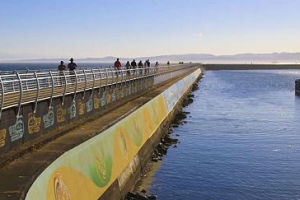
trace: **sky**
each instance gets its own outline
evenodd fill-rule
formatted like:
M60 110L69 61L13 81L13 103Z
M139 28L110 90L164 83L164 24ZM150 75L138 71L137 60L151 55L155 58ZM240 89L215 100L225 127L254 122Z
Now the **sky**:
M247 53L300 52L300 0L83 0L0 0L0 59L71 58L96 58L108 56L125 57L136 57L178 54L201 53L219 55L229 55Z

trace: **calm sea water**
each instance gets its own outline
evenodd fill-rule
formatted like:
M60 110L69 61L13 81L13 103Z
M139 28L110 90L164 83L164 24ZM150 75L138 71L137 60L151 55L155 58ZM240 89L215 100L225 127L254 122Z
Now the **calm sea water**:
M263 200L269 199L276 200L283 200L300 199L300 97L294 95L294 80L300 77L300 70L269 70L263 71L251 70L249 71L206 71L204 77L199 84L200 88L194 92L194 102L185 109L189 114L185 125L175 128L173 136L178 138L180 142L177 148L171 148L160 164L153 177L148 192L157 195L159 200L220 200L252 200L256 199Z
M22 70L57 70L57 68L60 63L60 61L56 62L58 63L0 63L0 74L2 70L3 71L7 71ZM110 63L86 63L76 62L77 65L79 69L93 68L104 67L110 67L114 64ZM68 63L69 62L65 62L66 67Z

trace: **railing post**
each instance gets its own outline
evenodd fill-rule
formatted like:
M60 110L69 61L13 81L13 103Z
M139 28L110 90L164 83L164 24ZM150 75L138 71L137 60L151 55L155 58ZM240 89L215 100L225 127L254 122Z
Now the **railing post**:
M15 83L13 79L12 82L12 91L15 91ZM14 73L17 74L17 71L15 69ZM16 74L16 76L17 76L17 75Z
M28 87L27 80L25 82L26 90L28 90ZM29 72L28 68L26 71L26 74L30 73ZM26 78L27 79L27 75Z
M93 78L92 92L92 96L94 92L95 82L95 74L93 68L91 70Z
M16 75L19 81L19 91L20 89L19 93L19 97L18 108L17 115L16 117L18 118L20 113L22 101L23 94L22 81L20 76L18 72L16 72Z
M123 82L123 74L124 70L121 70L121 85ZM126 73L127 73L127 72L126 71Z
M102 83L101 85L102 79L102 73L100 67L98 68L99 72L99 79L100 77L99 83L99 87L98 94L100 94L101 87Z
M38 100L40 91L40 87L38 79L37 73L35 70L34 74L37 85L36 98L35 100L34 113L36 113Z
M74 70L74 74L75 78L74 76L75 80L75 84L74 93L73 100L75 101L77 90L78 85L77 76L76 70Z
M52 103L54 91L54 79L52 73L52 71L49 71L49 72L51 79L52 84L51 95L49 106L49 110L52 106Z
M64 90L63 94L62 105L64 105L65 98L67 86L67 78L64 70L63 72L65 81Z
M86 90L87 82L87 78L86 74L85 69L83 69L83 73L85 78L85 85L82 99L86 98L85 97Z
M4 87L3 82L1 76L0 77L0 81L1 93L1 97L0 112L0 123L1 121L2 112L4 105Z
M112 68L110 68L112 73L112 76L111 85L113 85L114 79L114 73L117 73L115 72L114 71ZM118 77L117 78L118 80Z
M108 69L107 68L105 69L106 73L106 79L105 92L108 84Z

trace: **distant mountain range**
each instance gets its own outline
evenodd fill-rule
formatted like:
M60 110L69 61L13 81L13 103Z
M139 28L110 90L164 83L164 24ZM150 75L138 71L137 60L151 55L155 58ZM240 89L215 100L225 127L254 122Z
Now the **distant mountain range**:
M287 53L284 52L280 53L273 53L257 54L247 53L245 54L227 55L199 54L192 54L170 55L164 55L148 57L140 57L133 58L131 57L125 58L119 57L122 62L130 61L135 58L137 61L142 60L150 59L151 62L168 62L166 61L175 62L189 62L212 63L244 63L248 64L253 63L266 63L281 64L283 63L296 64L300 63L300 53ZM58 62L61 60L68 61L70 58L63 58L41 59L25 59L19 60L15 59L5 60L3 55L0 54L0 61L3 62ZM76 62L111 62L115 61L117 57L107 56L108 57L96 58L74 58Z

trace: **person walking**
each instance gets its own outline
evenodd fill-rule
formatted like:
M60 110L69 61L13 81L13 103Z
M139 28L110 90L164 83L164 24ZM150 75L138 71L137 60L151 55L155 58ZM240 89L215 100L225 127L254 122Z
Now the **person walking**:
M138 64L138 65L139 70L140 68L139 73L142 74L142 70L143 66L142 60L140 60Z
M133 61L132 60L131 65L133 70L133 74L137 73L136 72L137 64L134 58Z
M159 71L158 70L159 64L157 61L155 64L155 72Z
M71 81L74 82L75 82L75 77L76 79L75 75L75 72L73 71L75 71L77 67L76 63L75 63L73 58L71 58L70 61L69 65L68 63L69 74L71 78Z
M114 63L114 68L116 71L116 73L117 77L120 72L118 71L121 70L122 65L120 61L119 62L119 58L117 58L117 59Z
M145 63L145 73L148 74L149 74L150 70L150 62L148 58Z
M131 66L129 61L127 61L127 63L125 65L127 71L126 72L129 77L131 73L130 72Z
M64 71L66 70L66 66L65 66L63 61L60 61L60 65L58 65L59 77L59 82L61 86L62 84L63 79L64 81Z

